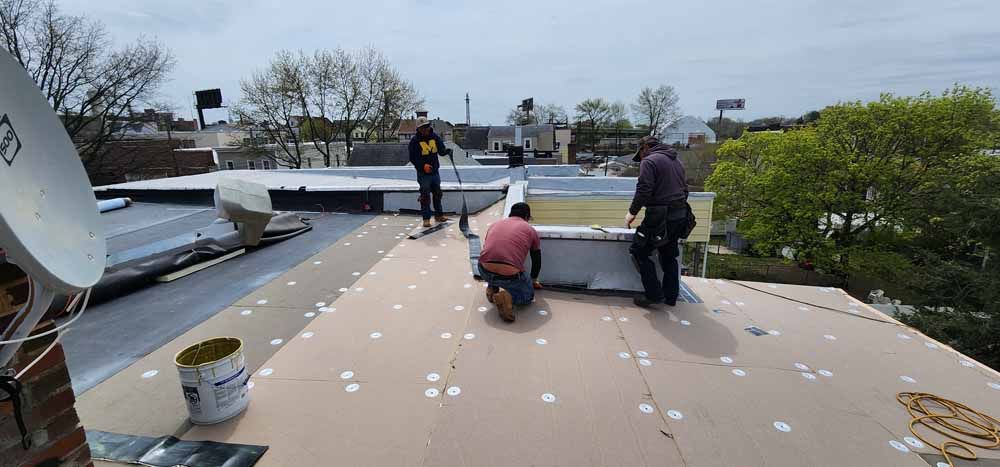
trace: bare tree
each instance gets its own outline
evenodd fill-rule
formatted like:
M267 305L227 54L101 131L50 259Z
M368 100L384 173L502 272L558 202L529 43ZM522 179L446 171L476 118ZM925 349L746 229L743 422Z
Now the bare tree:
M376 101L366 138L370 138L374 133L379 141L388 141L393 137L402 119L411 114L423 105L423 100L412 84L404 80L399 73L387 60L382 60L373 68L370 82L375 91Z
M628 118L627 108L625 104L621 102L616 102L609 105L608 110L608 119L611 126L618 129L624 129L631 128L632 125Z
M313 63L315 70L310 74L315 86L314 94L317 98L315 105L322 110L331 105L330 111L324 111L323 115L332 114L337 117L332 126L332 133L334 137L340 134L344 135L347 159L349 160L353 149L354 136L357 129L362 128L377 104L377 95L373 78L386 59L381 52L369 47L351 53L338 48L334 51L317 51ZM329 158L329 146L324 155ZM339 154L336 165L340 165Z
M308 102L311 98L308 88L304 63L301 57L286 51L280 51L265 70L254 72L250 78L241 80L242 99L235 107L235 113L243 124L252 126L265 135L275 146L274 150L266 152L278 165L296 169L302 168L304 148L297 129L304 119L310 121ZM261 149L256 141L251 141L248 149L253 150Z
M608 126L611 122L611 105L604 98L589 98L579 103L575 108L577 113L576 117L578 130L588 130L590 143L592 152L595 149L597 141L601 140L597 130L603 126Z
M507 124L512 125L547 124L550 123L566 123L568 120L568 115L566 111L563 107L556 104L539 104L530 115L522 110L516 108L511 110L508 114L505 120Z
M167 101L160 100L151 102L145 105L144 108L152 111L152 117L157 127L157 130L166 132L168 144L171 148L171 159L174 172L173 176L177 177L181 175L180 168L177 159L176 153L172 147L172 139L174 128L174 114L178 108L175 105Z
M529 115L524 111L515 107L509 111L505 119L506 124L511 125L529 125L538 123L538 119L537 114Z
M565 108L557 104L542 104L536 107L535 112L537 122L542 123L568 123L569 117Z
M676 121L680 116L680 110L678 104L678 97L672 86L662 85L655 89L648 87L643 88L636 100L631 106L637 120L641 125L645 125L650 131L657 131L661 125L670 124Z
M28 72L62 120L85 165L92 174L101 170L104 148L107 143L121 138L126 127L120 123L126 120L133 105L151 97L165 81L174 64L173 56L161 43L139 37L134 43L114 48L102 23L62 13L52 0L0 0L0 43Z

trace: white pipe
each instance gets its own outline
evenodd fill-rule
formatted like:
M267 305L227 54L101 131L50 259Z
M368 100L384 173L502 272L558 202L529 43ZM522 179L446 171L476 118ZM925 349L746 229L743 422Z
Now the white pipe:
M103 200L99 200L97 203L98 211L102 213L127 207L132 204L132 200L129 198L113 198L115 199Z

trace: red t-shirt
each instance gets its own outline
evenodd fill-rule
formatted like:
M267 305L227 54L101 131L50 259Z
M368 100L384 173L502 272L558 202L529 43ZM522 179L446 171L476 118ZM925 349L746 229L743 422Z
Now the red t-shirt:
M495 262L504 263L515 267L524 272L524 264L530 251L540 250L540 239L534 228L526 221L520 217L512 216L496 222L489 228L479 260L484 263Z

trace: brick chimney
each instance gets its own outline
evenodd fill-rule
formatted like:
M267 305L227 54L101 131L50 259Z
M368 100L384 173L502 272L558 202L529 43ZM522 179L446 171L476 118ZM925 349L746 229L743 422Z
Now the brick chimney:
M424 110L420 110L416 111L416 116L417 118L422 117L428 117L428 111Z
M23 386L21 394L21 408L30 443L29 450L23 448L11 401L0 402L0 465L36 465L40 464L76 467L92 466L89 447L86 441L85 433L74 407L75 399L65 361L65 355L61 344L56 344L52 350L19 379ZM5 326L26 298L26 286L23 273L13 265L0 263L0 324ZM15 355L11 365L17 372L39 357L55 338L55 333L44 337L25 342ZM51 319L37 325L32 335L53 329L55 325Z

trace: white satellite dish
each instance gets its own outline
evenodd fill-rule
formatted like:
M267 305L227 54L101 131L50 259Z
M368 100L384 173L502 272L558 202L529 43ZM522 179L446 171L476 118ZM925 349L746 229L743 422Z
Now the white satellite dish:
M0 248L4 249L9 261L18 265L32 280L35 298L22 319L15 319L0 337L18 339L28 334L44 313L55 294L76 294L95 285L102 276L106 261L106 248L104 234L93 191L78 154L60 120L29 75L6 51L0 51L0 139ZM0 368L7 363L16 349L14 345L4 345L0 350Z

